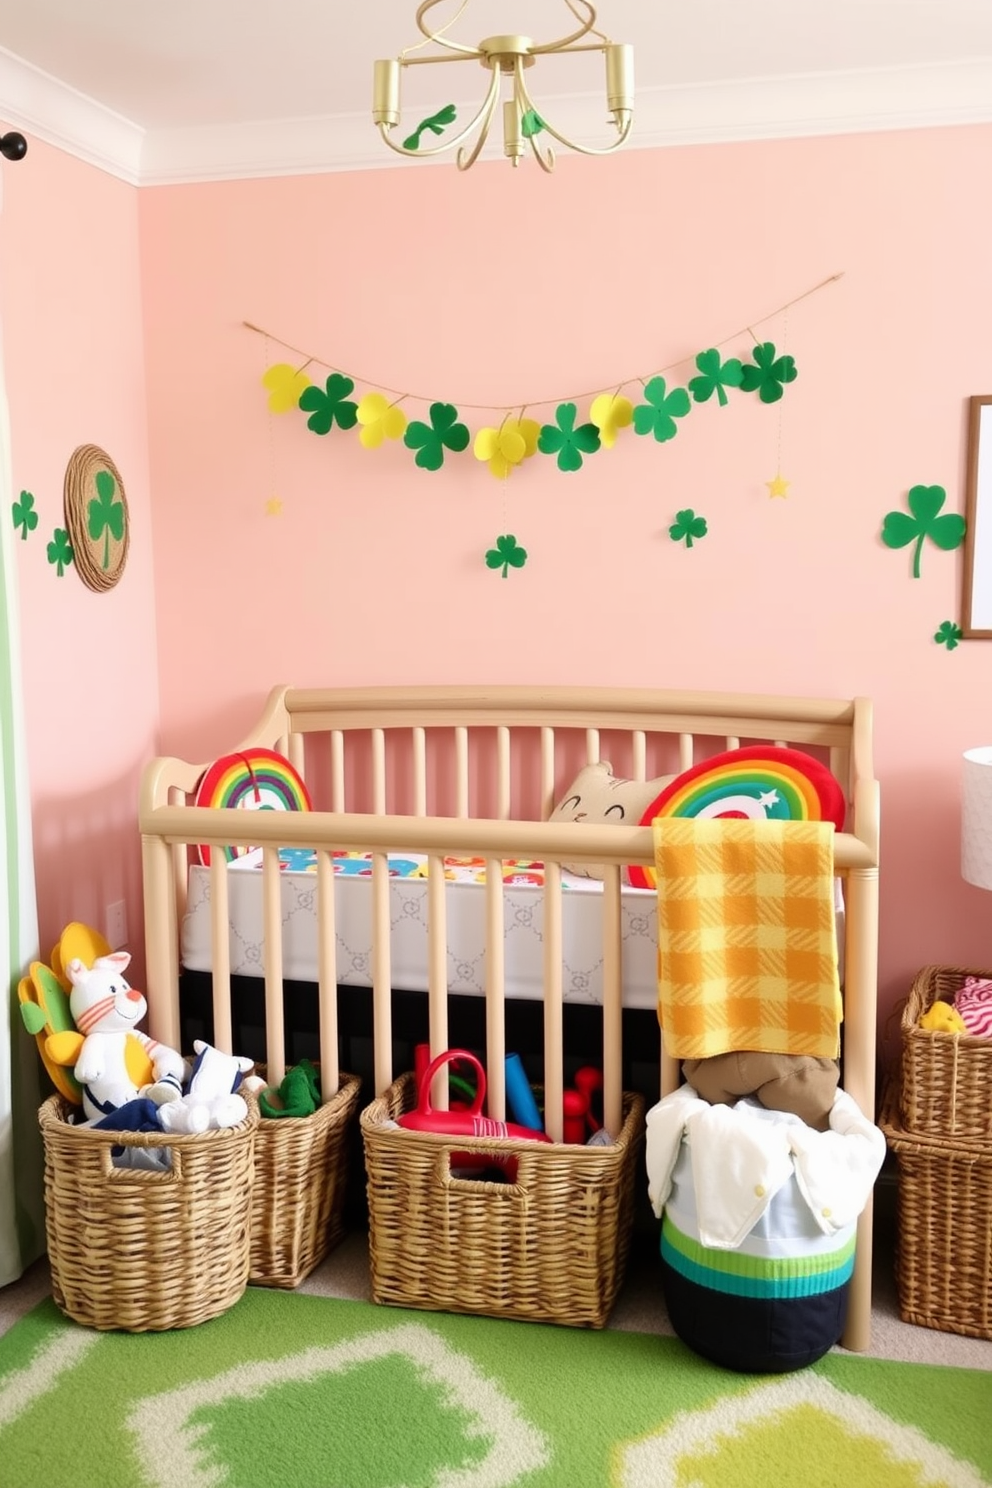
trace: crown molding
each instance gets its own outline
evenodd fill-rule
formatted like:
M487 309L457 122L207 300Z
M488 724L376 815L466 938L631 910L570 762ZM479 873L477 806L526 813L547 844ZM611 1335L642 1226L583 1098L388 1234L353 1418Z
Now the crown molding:
M135 185L144 186L404 167L408 164L379 141L367 112L194 128L156 128L147 131L0 48L0 94L7 123ZM992 58L957 63L759 78L638 90L634 127L626 150L912 129L992 122ZM554 102L555 125L578 143L596 147L609 139L605 122L600 124L601 96L565 95ZM452 165L450 153L417 162ZM498 143L482 159L501 157Z
M142 184L141 165L144 131L137 125L0 47L0 97L5 128L14 127L29 136L56 147L134 185Z

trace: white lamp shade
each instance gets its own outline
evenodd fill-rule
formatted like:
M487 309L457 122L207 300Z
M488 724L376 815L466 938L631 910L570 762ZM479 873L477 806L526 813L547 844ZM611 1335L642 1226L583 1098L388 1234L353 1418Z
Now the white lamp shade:
M963 758L961 854L961 870L963 878L974 885L992 890L992 745L965 751Z

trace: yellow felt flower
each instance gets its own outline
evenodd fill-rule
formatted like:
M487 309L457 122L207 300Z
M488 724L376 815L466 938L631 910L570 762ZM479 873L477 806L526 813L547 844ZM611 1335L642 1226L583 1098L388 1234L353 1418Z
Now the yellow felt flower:
M288 364L277 364L268 368L262 378L262 383L269 393L268 406L271 412L282 413L298 406L300 394L310 385L310 380L303 371L294 368Z
M593 402L590 409L590 420L599 429L602 447L612 448L620 431L631 425L633 418L633 404L627 397L605 393L598 396Z
M536 452L540 426L534 419L507 419L498 428L488 427L479 431L474 442L473 451L478 460L487 462L491 473L498 479L506 479L517 465Z
M357 406L357 420L360 425L359 438L364 448L373 449L380 447L384 439L396 440L402 437L406 430L408 421L406 415L397 405L393 404L380 392L369 392L362 397Z

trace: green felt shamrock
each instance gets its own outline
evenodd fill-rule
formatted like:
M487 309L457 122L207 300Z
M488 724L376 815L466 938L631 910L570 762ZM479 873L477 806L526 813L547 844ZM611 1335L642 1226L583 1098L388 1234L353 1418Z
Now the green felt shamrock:
M12 503L12 514L14 527L22 529L21 534L22 540L26 540L29 532L34 530L37 526L39 521L38 513L34 510L34 497L31 492L22 490L20 494L20 500Z
M916 485L910 489L907 499L910 515L898 511L888 512L884 518L881 536L884 544L893 549L902 548L915 541L914 557L912 573L914 578L920 578L920 560L924 539L929 538L940 550L949 551L958 547L964 539L966 528L965 518L955 513L939 514L946 498L944 487Z
M692 509L684 509L676 512L676 521L669 529L669 535L672 541L676 542L684 540L686 544L687 549L693 547L693 538L700 539L707 534L708 527L705 519L696 515Z
M122 541L124 530L124 503L114 500L116 482L112 474L106 469L100 469L95 476L97 498L90 501L87 507L87 531L94 542L104 536L104 552L101 566L105 570L110 567L110 540L112 536L116 542ZM49 555L49 561L55 561Z
M403 147L408 150L414 151L419 148L422 135L427 131L439 137L447 126L455 122L456 116L456 105L448 104L436 113L422 120L413 133L403 141Z
M545 122L536 110L530 109L522 114L520 123L521 133L525 138L531 138L546 129Z
M511 534L497 536L496 547L487 551L485 556L487 566L492 569L502 568L502 577L506 579L509 567L522 568L527 560L527 551L518 545L516 537Z
M677 419L685 416L691 410L691 401L687 390L677 386L667 393L665 377L657 376L648 381L644 389L646 402L635 406L633 416L635 432L640 435L653 434L657 441L663 442L674 438L678 431Z
M349 430L355 426L357 418L357 403L348 400L348 395L355 389L353 380L339 373L333 373L326 380L325 389L312 385L304 389L299 398L299 407L304 411L311 411L306 425L314 432L321 435L328 434L335 423L344 430Z
M700 375L691 379L688 386L696 403L706 402L715 390L720 406L726 406L728 402L726 387L741 387L743 373L742 364L739 359L731 358L722 363L719 350L712 348L698 354L695 359Z
M946 646L949 652L956 648L963 636L963 629L951 621L943 621L933 638L935 642Z
M753 363L743 363L741 386L744 391L750 392L757 391L762 402L771 403L779 400L783 396L784 384L790 383L796 379L797 373L793 357L789 355L776 356L776 349L773 343L765 342L753 348Z
M414 461L418 467L433 471L438 470L443 465L445 449L460 453L468 446L470 435L467 426L458 421L458 409L453 405L435 401L430 407L430 424L415 420L410 422L404 434L404 442L407 447L418 451Z
M47 544L47 554L48 562L56 566L57 577L61 578L64 574L65 570L73 561L73 551L67 530L59 527L54 529L52 541Z
M584 455L593 454L601 448L601 437L598 428L592 423L584 423L575 428L576 404L568 401L559 405L556 412L556 424L546 424L542 426L538 440L538 449L545 454L556 454L558 469L564 472L574 472L582 468Z

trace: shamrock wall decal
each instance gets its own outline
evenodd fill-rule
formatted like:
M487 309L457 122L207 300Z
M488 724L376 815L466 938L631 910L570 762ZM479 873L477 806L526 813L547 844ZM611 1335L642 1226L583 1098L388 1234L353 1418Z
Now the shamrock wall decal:
M509 567L522 568L527 561L527 552L517 544L517 539L513 534L497 536L495 548L487 551L485 557L487 566L491 569L502 569L502 578L507 577Z
M556 423L542 425L537 446L543 454L556 454L558 469L564 472L575 472L582 468L584 455L591 455L600 449L601 441L599 430L590 422L575 427L576 403L567 402L559 405L556 411Z
M684 540L687 548L691 549L694 539L700 539L707 534L708 526L705 519L696 515L692 509L684 509L677 512L675 523L669 527L669 535L672 541L677 542Z
M694 360L700 374L689 380L688 387L696 403L706 402L715 391L720 406L726 406L728 402L726 387L740 388L742 382L743 370L741 361L735 357L722 363L719 350L712 348L699 353Z
M430 404L430 425L418 420L411 421L404 434L404 443L408 448L418 450L414 461L418 467L433 471L440 469L443 464L446 449L458 453L464 451L468 445L470 437L468 427L458 421L458 410L454 405L438 402Z
M748 392L758 391L761 402L772 403L782 398L785 384L793 382L798 375L792 355L776 356L776 349L773 343L766 342L755 346L753 352L753 362L742 365L741 389Z
M322 435L328 434L335 423L345 431L354 427L357 419L357 405L348 399L348 395L355 389L353 380L339 373L332 373L327 379L323 389L315 385L307 386L299 396L299 407L304 411L311 412L306 424L313 432Z
M38 514L34 509L34 497L31 492L22 490L19 501L12 502L12 512L14 529L20 527L22 540L26 540L29 532L37 528L39 520Z
M952 621L943 621L933 638L936 643L945 645L949 652L956 648L963 636L963 629Z
M884 517L881 536L884 544L893 549L902 548L915 541L912 574L914 578L920 578L920 562L923 543L928 537L940 550L949 551L958 547L964 539L966 528L965 518L955 513L939 514L946 499L946 491L940 485L930 486L916 485L909 490L907 499L910 515L897 511L889 512Z
M692 407L688 392L684 388L676 387L667 393L665 377L657 376L647 382L644 389L646 401L634 407L633 418L635 432L640 435L653 434L656 441L663 442L674 438L678 431L676 420L687 415Z
M47 556L49 564L55 565L57 577L61 578L64 574L65 570L73 561L73 551L67 530L62 528L55 528L52 539L47 545Z
M97 498L90 501L87 507L87 531L94 543L103 537L104 541L102 567L105 571L110 566L110 542L112 537L116 542L122 542L124 533L124 508L121 502L115 501L116 483L109 470L101 469L95 475Z

